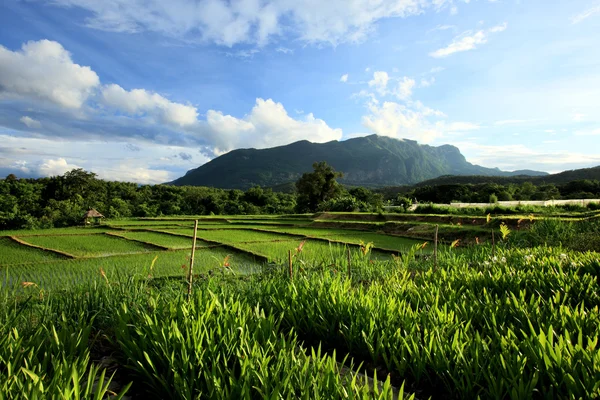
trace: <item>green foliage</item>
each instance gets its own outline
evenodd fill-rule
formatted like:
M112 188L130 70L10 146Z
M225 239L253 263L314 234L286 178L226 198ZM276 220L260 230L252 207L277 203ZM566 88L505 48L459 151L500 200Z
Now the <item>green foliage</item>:
M295 209L296 201L294 194L274 193L269 189L252 188L245 192L202 187L178 187L162 185L142 186L132 183L103 181L96 178L95 174L78 169L57 177L34 179L0 179L0 230L13 229L34 229L82 225L84 214L91 206L108 218L143 217L154 217L168 215L255 214L281 214L290 213Z
M19 264L15 252L6 264L4 256L15 250L7 239L0 240L0 272L0 398L105 398L113 370L118 393L126 392L130 381L132 395L152 398L404 398L390 384L418 393L419 398L599 398L600 364L598 339L600 256L595 252L577 253L558 247L517 248L533 237L490 216L490 223L498 222L504 242L510 237L511 247L498 246L492 258L489 244L452 247L439 245L438 266L434 270L430 244L380 233L298 226L277 226L276 220L291 222L298 217L273 218L272 233L243 229L253 222L267 224L269 217L235 217L240 229L218 229L219 218L205 219L207 229L199 232L205 239L230 244L227 248L196 249L194 291L188 304L184 292L190 250L153 252L71 260L38 260L36 253L28 264ZM541 238L571 243L584 237L600 237L599 217L576 222L534 218L531 232ZM27 240L44 240L74 247L88 245L92 249L79 254L97 254L90 240L108 235L78 236L81 227L48 231L72 235L22 236ZM183 245L187 238L139 230L114 230L133 239ZM145 221L121 221L121 228L143 229L147 226L184 229L189 220L164 218ZM384 378L373 386L357 373L356 359L368 366L367 375ZM273 262L262 265L234 247L267 256ZM364 217L376 222L377 214L330 214L345 219ZM109 355L113 362L109 374L94 361ZM287 274L289 250L293 255L293 281ZM308 234L343 242L337 243L299 237ZM378 248L397 249L398 257L380 253ZM221 226L238 225L220 219ZM287 231L299 236L282 235Z
M332 200L339 196L342 192L342 187L337 183L336 179L342 177L342 173L336 171L329 165L325 161L313 163L313 172L309 173L304 173L300 179L296 183L296 187L298 194L296 212L302 213L307 212L315 212L321 203Z

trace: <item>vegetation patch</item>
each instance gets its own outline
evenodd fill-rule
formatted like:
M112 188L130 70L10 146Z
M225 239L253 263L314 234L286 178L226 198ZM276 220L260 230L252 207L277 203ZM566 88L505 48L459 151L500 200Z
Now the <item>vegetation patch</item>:
M17 241L7 237L0 237L0 266L14 265L17 264L32 263L63 259L67 258L66 256L50 251L34 248L30 246L21 244Z
M154 246L147 245L111 236L99 234L92 236L30 236L22 239L27 243L53 250L67 253L79 257L96 257L120 254L147 252L157 250Z
M144 231L128 231L124 232L119 232L118 235L125 238L163 247L169 249L184 249L192 247L192 240L184 237L163 233ZM203 247L210 246L210 244L201 240L197 240L196 245L198 247Z

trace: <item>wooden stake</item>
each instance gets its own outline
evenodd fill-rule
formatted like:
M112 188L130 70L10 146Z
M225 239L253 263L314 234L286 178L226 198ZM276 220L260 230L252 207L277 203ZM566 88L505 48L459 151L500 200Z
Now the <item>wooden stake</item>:
M437 225L435 226L434 243L434 269L437 270L438 264L437 252L438 248L438 232L439 226Z
M293 280L293 273L292 256L292 251L290 250L288 251L289 261L289 274L290 280Z
M195 253L197 234L198 220L195 220L193 239L193 243L190 261L189 273L188 278L188 294L187 292L188 301L190 301L192 292L193 276L193 268Z
M350 248L347 248L347 252L348 266L348 277L351 277L351 252Z

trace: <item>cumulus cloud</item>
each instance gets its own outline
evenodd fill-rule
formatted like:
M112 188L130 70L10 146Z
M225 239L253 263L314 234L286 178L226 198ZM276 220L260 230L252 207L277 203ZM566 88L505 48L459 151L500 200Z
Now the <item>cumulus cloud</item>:
M44 160L42 164L38 167L38 171L40 175L45 176L53 176L62 175L67 172L81 167L74 164L69 164L66 159L61 157L57 159L48 159Z
M430 121L429 117L440 117L444 114L423 106L420 102L408 105L392 102L385 102L381 105L375 104L369 104L369 115L363 116L362 120L363 126L380 135L392 137L400 139L405 138L415 140L421 143L431 143L447 134L464 132L479 129L479 125L468 122L462 122Z
M487 43L488 39L490 33L496 33L504 31L507 27L506 23L493 27L487 30L480 30L476 32L471 31L467 31L453 39L452 43L431 53L430 56L437 58L447 57L452 54L476 49L478 45Z
M340 81L341 82L347 82L348 80L349 75L347 74L345 74L341 76Z
M412 95L412 91L416 84L415 80L407 77L402 77L400 80L396 89L393 93L396 97L400 99L405 100L409 99Z
M20 118L20 121L24 124L29 128L36 129L40 129L42 126L41 122L28 116L24 116Z
M322 119L315 118L311 112L299 119L295 119L289 116L283 105L270 99L265 100L258 97L255 105L249 114L242 118L238 118L230 115L225 115L221 112L213 110L207 112L206 122L198 125L195 129L198 136L208 144L214 154L218 155L236 148L247 147L264 148L287 144L300 140L307 140L321 143L342 138L342 130L329 127Z
M387 72L383 71L375 71L373 74L373 79L368 82L369 87L373 87L376 91L383 95L387 92L387 85L389 80L389 76Z
M430 143L440 135L438 131L428 122L423 114L417 111L409 109L407 106L394 102L385 102L380 106L371 104L369 107L370 114L362 117L362 122L365 127L377 134L396 138L400 139L405 138L416 140L422 143Z
M104 104L130 114L139 116L144 115L156 117L162 122L181 127L187 126L193 124L197 121L198 113L195 107L178 103L172 102L157 93L150 92L144 89L135 89L128 91L115 84L106 85L102 90L102 100Z
M387 72L383 71L375 71L373 75L373 79L368 82L369 87L373 88L379 95L384 96L391 95L401 100L408 100L412 95L413 88L416 88L416 81L413 79L405 76L400 78L391 78ZM391 81L398 83L392 87Z
M109 180L114 180L126 182L135 182L145 184L159 184L171 181L176 178L169 171L161 169L155 169L146 167L134 166L126 164L120 164L115 167L104 168L98 171L99 178Z
M70 53L64 49L60 43L47 40L26 42L19 51L12 51L0 45L0 96L21 97L45 100L68 109L79 109L99 84L99 77L90 67L78 65L72 61Z
M326 2L318 0L293 1L285 0L239 0L235 1L215 0L180 0L167 2L159 0L115 0L107 1L85 0L53 0L50 4L62 6L83 8L92 14L85 22L89 27L102 30L131 33L146 31L153 31L171 38L188 41L205 41L227 46L245 43L264 45L277 36L289 35L306 43L328 43L335 45L346 42L361 42L374 30L375 23L381 19L396 17L402 18L421 14L429 9L437 11L451 6L453 0L382 0L378 1L364 0L330 0Z

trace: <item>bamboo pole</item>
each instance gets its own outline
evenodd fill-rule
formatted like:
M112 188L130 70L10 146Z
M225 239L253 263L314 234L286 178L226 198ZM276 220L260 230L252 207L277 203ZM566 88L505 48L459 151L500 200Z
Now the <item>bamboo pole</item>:
M351 277L351 251L349 247L347 249L348 270L348 277Z
M492 228L492 256L495 257L495 238L494 231Z
M434 242L434 269L437 270L438 266L438 259L437 255L438 249L438 233L439 225L436 225L435 227Z
M289 274L290 280L293 280L293 273L292 256L292 251L290 250L288 251L289 263Z
M193 239L193 243L190 261L189 273L188 278L188 294L187 292L188 302L191 298L192 291L193 277L193 268L195 253L197 234L198 220L195 220L194 229Z

